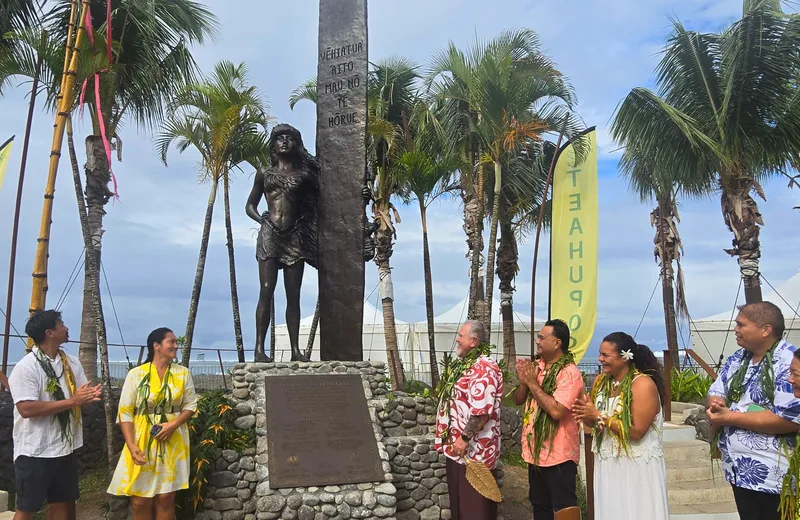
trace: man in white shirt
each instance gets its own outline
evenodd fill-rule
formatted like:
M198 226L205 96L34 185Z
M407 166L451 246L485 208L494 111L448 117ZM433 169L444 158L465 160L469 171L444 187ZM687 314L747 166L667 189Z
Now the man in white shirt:
M57 310L39 311L31 316L26 326L26 332L37 345L14 368L9 378L9 385L15 405L13 434L16 489L16 512L13 520L30 520L43 506L46 501L49 505L48 520L76 520L75 502L79 498L77 457L74 452L84 444L80 410L81 406L100 400L101 386L90 386L79 361L62 350L60 346L68 341L68 330Z

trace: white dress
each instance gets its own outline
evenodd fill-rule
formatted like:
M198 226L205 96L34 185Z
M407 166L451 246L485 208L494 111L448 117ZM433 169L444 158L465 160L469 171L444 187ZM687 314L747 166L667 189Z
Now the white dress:
M669 512L663 444L663 417L660 409L651 427L642 439L635 441L629 441L629 455L623 450L619 453L616 435L606 433L599 448L593 443L592 450L595 456L594 467L594 499L596 520L669 520ZM602 394L598 394L596 404L598 409L612 410L619 405L617 396L606 400Z

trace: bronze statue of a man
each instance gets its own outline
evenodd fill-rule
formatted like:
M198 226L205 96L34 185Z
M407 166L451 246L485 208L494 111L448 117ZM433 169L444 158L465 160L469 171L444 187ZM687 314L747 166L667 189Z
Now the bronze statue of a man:
M270 311L279 269L283 269L284 285L287 299L286 320L289 335L293 361L309 361L299 350L300 302L301 287L305 263L317 267L317 206L320 168L318 162L305 148L299 131L288 124L279 124L273 128L269 138L270 164L267 168L258 170L255 176L253 187L247 201L246 214L261 225L257 241L256 254L259 268L260 292L256 315L256 341L254 358L256 362L271 362L265 351L265 341L270 322ZM267 210L261 215L257 209L263 195L267 202Z

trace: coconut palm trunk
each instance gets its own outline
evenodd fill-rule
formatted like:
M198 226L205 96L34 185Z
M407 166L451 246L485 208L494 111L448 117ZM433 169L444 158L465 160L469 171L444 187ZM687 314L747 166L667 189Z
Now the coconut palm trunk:
M182 365L188 367L190 362L191 348L198 309L209 242L214 206L218 189L218 179L212 176L211 185L211 191L208 200L204 223L200 249L190 303L189 312L185 336L186 339L182 351Z
M470 174L461 171L461 183L462 187L461 194L463 203L464 227L470 263L470 280L467 319L480 319L483 312L483 280L481 276L483 246L483 214L480 194L482 189L482 173L477 174L479 178L477 185L469 178ZM478 170L483 170L479 166Z
M223 192L227 246L229 265L229 269L231 296L234 330L238 360L241 364L245 362L245 357L238 294L238 289L236 277L236 272L233 237L230 206L229 191L229 175L227 171L223 177Z
M382 226L375 232L376 242L376 249L375 262L378 268L380 293L381 300L388 365L390 373L392 390L401 390L405 384L405 376L397 340L393 302L393 288L390 261L393 245L393 234L390 228Z
M94 296L90 300L89 316L93 317L97 340L99 345L101 365L101 378L104 395L111 396L112 392L108 354L107 337L100 293L99 271L95 255L86 255L86 272L91 274L88 280L90 287L89 294ZM87 252L92 249L92 238L89 225L88 213L83 196L83 189L74 144L71 119L67 119L66 125L68 148L72 170L84 246ZM115 420L112 399L103 399L104 405L106 433L106 444L109 470L113 471L115 464L114 428ZM94 371L90 375L96 381L96 352L95 350Z
M673 266L674 248L670 246L670 225L668 219L671 215L672 202L670 196L658 198L658 206L651 214L651 220L656 227L656 234L654 240L656 257L661 259L661 274L662 296L667 342L669 351L678 352L677 317L674 290L674 271Z
M436 388L439 381L438 362L435 345L434 322L434 313L432 279L431 265L427 226L427 209L425 205L424 197L418 195L417 199L419 203L421 217L423 240L423 259L425 290L427 331L429 346L429 357L431 368L431 387Z
M504 216L500 225L500 245L497 255L497 272L499 280L501 318L502 318L503 346L503 359L505 360L507 369L512 373L516 373L516 353L513 304L514 279L518 271L518 249L516 239L510 221Z
M500 206L502 179L502 167L500 161L494 161L494 183L493 202L487 258L486 277L486 286L485 297L486 307L482 318L486 327L487 333L487 341L491 334L491 319L492 299L494 287L495 262L496 258L497 241Z
M79 353L79 358L86 374L93 374L93 380L97 378L97 332L96 321L91 310L95 299L101 297L100 293L95 293L90 279L95 276L99 279L101 262L103 223L106 204L114 194L107 188L111 180L110 167L101 136L87 136L86 141L86 162L85 167L86 185L85 194L87 214L87 231L89 235L91 247L85 250L86 262L84 272L83 307ZM89 271L89 255L94 256L95 274Z
M737 257L742 279L747 303L753 303L762 301L762 292L760 283L759 260L761 255L760 244L760 228L764 223L757 204L750 193L755 189L764 199L762 188L751 178L734 178L728 185L722 184L721 206L725 223L733 235L732 248L725 251L729 254Z

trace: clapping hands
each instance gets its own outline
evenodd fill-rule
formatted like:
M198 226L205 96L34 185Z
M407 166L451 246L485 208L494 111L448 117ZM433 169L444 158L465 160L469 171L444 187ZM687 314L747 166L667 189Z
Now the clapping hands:
M94 402L99 402L102 394L101 385L90 386L90 383L86 383L77 389L72 399L75 406L82 406Z
M572 408L572 412L577 422L581 422L587 426L593 426L600 419L600 415L596 407L592 401L589 395L584 393L581 397L580 395L573 404Z
M539 381L538 379L540 372L538 365L533 363L532 359L517 359L517 372L521 382L525 384L529 389L539 385Z

